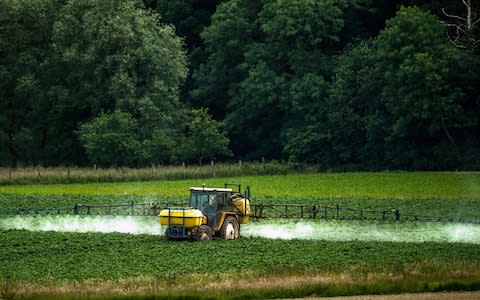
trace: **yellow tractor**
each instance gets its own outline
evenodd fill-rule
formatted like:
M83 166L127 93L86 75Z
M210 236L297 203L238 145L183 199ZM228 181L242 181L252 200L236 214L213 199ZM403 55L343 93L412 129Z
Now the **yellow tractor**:
M209 240L215 237L219 237L223 239L237 239L240 235L240 224L245 224L249 222L250 206L250 189L248 186L242 195L240 184L228 184L227 182L223 188L195 187L190 187L190 207L173 207L162 210L159 215L161 225L166 226L165 237L168 240L183 240L187 239L194 240ZM235 190L231 188L235 186Z

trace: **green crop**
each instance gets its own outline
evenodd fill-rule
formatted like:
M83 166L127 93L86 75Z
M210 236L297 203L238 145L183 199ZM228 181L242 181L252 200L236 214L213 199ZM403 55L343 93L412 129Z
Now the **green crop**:
M203 243L179 242L165 242L160 235L131 234L111 233L45 232L6 229L9 221L5 217L0 234L0 283L12 280L42 284L109 280L120 281L125 278L147 277L164 286L196 274L206 283L219 279L235 279L239 276L256 276L318 274L348 274L353 277L366 278L376 273L401 275L407 278L413 274L425 274L429 283L450 279L452 269L464 279L477 283L480 266L480 249L478 245L478 226L451 228L446 224L429 223L421 234L427 238L416 240L417 232L422 230L422 224L342 222L329 222L327 228L313 227L315 238L302 240L296 239L286 240L258 238L271 236L260 234L264 228L257 223L243 227L245 237L234 241L217 240ZM139 182L0 186L0 211L22 208L72 208L76 203L89 204L120 204L132 202L187 202L189 186L223 186L223 182L237 182L250 185L252 190L252 203L303 204L338 205L366 209L398 209L402 214L480 219L480 173L434 172L383 172L379 173L341 173L297 174L270 176L250 176L227 178ZM356 234L349 231L349 225L364 226L360 228L375 234L401 232L401 239L391 243L379 238L375 241L355 241ZM290 224L280 225L278 230L292 230ZM447 228L447 234L434 236L438 230ZM341 240L340 234L351 234L348 240ZM103 223L111 227L117 223Z
M446 265L463 262L472 266L479 265L480 247L470 244L408 243L372 242L334 242L299 240L268 240L257 238L244 238L233 241L218 240L207 242L165 242L160 236L119 234L36 232L10 230L0 232L1 245L0 250L0 273L2 277L29 281L56 280L83 281L91 278L116 280L129 277L143 275L155 276L160 280L166 280L174 274L178 279L191 273L207 274L211 279L217 274L234 274L253 271L260 274L283 273L339 273L346 272L362 265L372 270L395 270L409 264L420 264L425 261L435 265Z
M73 184L31 185L22 185L0 186L0 193L62 195L153 195L181 197L187 195L189 187L205 185L210 186L222 186L226 182L241 183L251 185L253 196L290 197L360 197L409 199L444 198L456 199L461 198L480 199L480 172L381 172L379 173L332 173L298 174L267 176L250 176L226 178L167 181Z

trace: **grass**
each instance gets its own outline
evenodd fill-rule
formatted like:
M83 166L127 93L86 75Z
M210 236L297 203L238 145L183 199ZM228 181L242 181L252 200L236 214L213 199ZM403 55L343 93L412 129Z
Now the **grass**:
M18 283L21 287L16 290L19 295L30 296L41 291L46 294L65 293L77 296L100 292L110 296L112 290L120 295L131 294L173 295L193 297L208 294L214 299L232 295L232 299L283 297L290 296L301 297L314 294L330 296L370 293L386 293L467 289L480 289L480 249L478 245L464 244L361 242L333 242L294 240L289 241L252 238L232 241L214 241L206 243L176 242L160 241L158 236L119 234L36 232L10 230L0 232L2 243L0 254L3 262L0 266L0 272L3 282Z
M480 200L480 172L416 172L412 173L402 172L382 172L380 173L323 173L253 176L231 177L169 181L122 182L110 183L66 184L38 185L12 185L0 186L0 193L56 195L149 195L181 197L187 195L189 186L200 186L204 183L208 186L222 186L226 182L237 182L250 185L254 196L268 196L277 198L286 197L343 197L364 198L368 197L377 198L416 199L439 198L451 199L466 198Z
M123 299L225 299L278 299L318 296L324 297L387 294L457 291L474 291L480 288L479 280L457 277L447 280L439 280L432 277L424 277L406 278L391 273L389 274L371 274L373 278L366 279L360 278L352 279L350 275L328 276L308 276L262 277L247 281L240 278L226 282L214 278L208 283L201 281L206 287L201 288L193 287L189 284L180 286L172 285L165 287L160 283L147 280L147 285L144 279L125 280L121 284L108 282L95 285L79 286L65 284L58 286L39 286L28 284L18 293L19 299ZM144 287L139 291L134 288L139 286ZM194 277L190 280L199 280Z
M244 238L234 241L214 241L206 243L166 243L158 236L142 235L84 233L32 232L17 230L0 230L0 277L1 287L10 292L9 285L18 284L19 297L79 299L100 296L106 299L160 299L170 297L200 299L221 299L305 297L313 294L326 296L455 290L480 290L480 249L478 245L465 243L347 242L332 242L308 240L269 240L258 238ZM102 203L151 202L160 200L185 201L188 196L188 186L223 186L223 182L238 182L251 185L254 203L285 203L338 204L349 207L376 208L397 208L403 213L471 218L480 219L480 172L382 172L378 173L316 173L277 175L222 177L201 179L138 181L109 183L41 184L9 184L0 186L0 210L22 207L69 207L77 203Z
M19 184L36 184L73 183L104 182L120 182L162 180L173 180L218 177L225 177L249 175L284 174L293 171L293 167L287 164L281 164L274 161L272 162L263 162L229 163L209 164L201 166L194 165L176 166L153 166L146 168L100 168L58 167L50 168L38 167L4 168L0 168L0 185ZM302 170L309 169L314 169L311 167L306 167Z
M42 208L49 207L72 208L76 203L89 204L107 204L137 202L157 202L155 201L182 203L188 202L188 187L193 186L200 186L204 183L208 186L222 186L226 182L236 182L250 185L252 190L252 203L342 205L340 206L368 209L398 209L402 214L473 219L480 219L479 203L480 199L480 172L416 172L412 173L400 172L383 172L381 173L325 173L249 176L226 178L192 179L187 180L73 184L27 185L12 185L0 186L0 211L13 210L20 208Z

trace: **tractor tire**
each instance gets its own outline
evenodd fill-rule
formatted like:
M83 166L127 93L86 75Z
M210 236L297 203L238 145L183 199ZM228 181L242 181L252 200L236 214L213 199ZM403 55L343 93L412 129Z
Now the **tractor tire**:
M167 235L168 229L166 229L164 233L164 240L167 241L171 240L168 235L168 233Z
M235 217L231 216L227 216L229 217L226 217L222 226L220 233L221 238L227 240L232 240L238 238L240 235L240 225Z
M212 238L212 231L210 227L206 225L201 225L195 233L193 237L194 240L196 241L211 240Z

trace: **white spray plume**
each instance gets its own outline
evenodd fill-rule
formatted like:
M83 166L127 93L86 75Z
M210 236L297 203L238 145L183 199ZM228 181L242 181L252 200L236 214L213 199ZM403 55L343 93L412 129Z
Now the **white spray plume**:
M463 243L480 244L480 225L476 224L442 223L417 223L413 222L399 223L372 222L366 221L352 221L318 220L316 221L269 221L253 222L241 226L241 235L247 237L258 237L272 239L282 239L286 240L297 239L335 241L355 241L416 242ZM164 231L156 217L125 216L20 216L0 218L0 229L21 229L33 231L86 232L99 232L106 233L113 232L137 234L163 235Z
M67 215L65 216L20 216L4 218L0 218L0 228L7 229L21 229L33 231L48 231L71 232L96 232L107 233L114 232L136 234L145 234L158 235L163 234L158 218L152 217L128 216L79 216Z
M480 244L480 225L474 224L444 223L392 223L360 221L317 221L287 222L283 221L271 222L257 222L242 226L242 236L251 237L261 237L273 239L300 239L334 241L351 241L355 240L362 241L409 242L430 242L451 243L458 242L465 243Z

